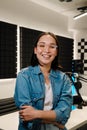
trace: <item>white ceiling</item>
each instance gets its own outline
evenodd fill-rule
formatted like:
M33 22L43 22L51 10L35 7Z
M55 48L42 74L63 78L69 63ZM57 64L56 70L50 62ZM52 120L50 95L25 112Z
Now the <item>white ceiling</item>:
M33 17L35 21L39 19L43 21L42 22L46 23L50 21L50 23L55 24L53 25L58 26L58 23L62 16L63 17L64 17L66 21L68 16L69 18L70 23L69 21L69 23L73 25L69 25L71 26L69 27L74 26L71 28L75 29L79 29L83 30L83 29L87 30L87 14L85 17L81 18L78 20L74 21L73 18L75 16L79 14L81 14L79 13L81 12L76 9L84 6L87 6L87 0L73 0L70 2L60 2L60 0L0 0L0 8L1 12L0 13L3 12L6 14L8 11L8 17L11 17L9 16L12 12L12 15L17 14L16 18L17 16L21 17L20 16L25 19L30 17L31 15L31 20ZM63 28L65 27L66 29L66 27L65 20L64 22L62 17L61 23L64 24Z
M86 30L87 30L87 15L83 17L78 20L74 21L76 20L73 20L74 16L76 16L80 14L81 14L81 10L77 10L77 8L81 8L82 7L87 6L87 0L73 0L70 2L65 2L67 1L61 2L59 1L61 0L28 0L26 1L30 1L34 3L44 7L52 10L58 13L59 15L59 13L69 17L70 21L70 23L72 23L74 27L73 29ZM86 11L87 13L87 9L86 7Z
M30 0L31 1L35 3L50 9L55 11L59 13L61 13L65 15L73 17L79 14L81 12L77 10L77 8L87 6L87 0L73 0L70 2L60 2L60 0ZM28 1L30 1L28 0L26 0Z

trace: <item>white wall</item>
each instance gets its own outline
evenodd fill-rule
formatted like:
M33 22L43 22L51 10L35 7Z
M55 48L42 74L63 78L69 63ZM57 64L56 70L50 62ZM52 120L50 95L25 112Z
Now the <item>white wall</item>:
M0 99L6 98L13 97L14 93L15 85L15 79L2 79L4 80L0 80Z
M35 29L45 31L51 31L55 33L63 36L72 37L72 33L68 31L68 20L67 16L62 15L56 12L44 7L37 5L39 4L34 4L33 2L25 0L2 0L4 1L0 1L0 20L5 21L16 24L20 26L22 26Z

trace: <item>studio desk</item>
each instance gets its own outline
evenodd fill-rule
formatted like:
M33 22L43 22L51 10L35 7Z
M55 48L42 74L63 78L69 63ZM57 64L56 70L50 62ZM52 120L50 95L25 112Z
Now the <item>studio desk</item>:
M66 125L66 126L68 129L69 130L80 130L80 127L85 125L86 123L87 125L87 107L86 106L81 109L76 109L71 112L71 115ZM0 130L18 130L18 112L19 111L15 112L1 116L0 117ZM85 129L83 130L87 130L87 128Z

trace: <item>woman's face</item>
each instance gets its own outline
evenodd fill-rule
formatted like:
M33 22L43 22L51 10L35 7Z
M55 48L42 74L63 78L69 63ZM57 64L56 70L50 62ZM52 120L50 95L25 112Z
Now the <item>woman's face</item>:
M51 65L52 62L57 54L57 47L56 42L54 38L48 34L49 35L44 35L41 37L40 38L37 44L37 47L34 48L34 52L36 55L38 60L41 65Z

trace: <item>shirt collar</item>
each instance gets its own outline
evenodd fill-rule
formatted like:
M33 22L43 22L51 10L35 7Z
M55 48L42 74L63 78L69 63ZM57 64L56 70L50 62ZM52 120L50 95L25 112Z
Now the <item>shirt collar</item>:
M51 69L50 74L51 76L56 77L58 76L57 71L58 70L55 70Z
M39 65L37 65L36 67L35 65L33 72L36 74L40 74L41 72Z
M40 66L39 65L34 67L34 71L32 71L36 74L38 74L42 73L40 69ZM51 68L50 75L54 76L52 77L57 77L56 69L55 71L52 69Z

